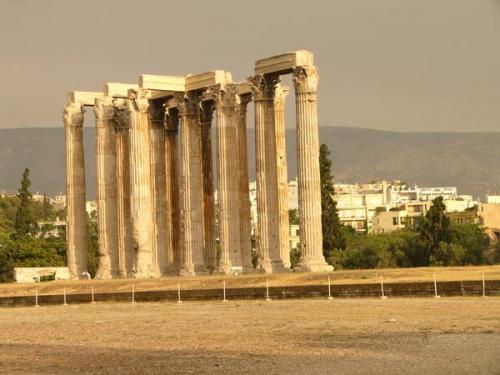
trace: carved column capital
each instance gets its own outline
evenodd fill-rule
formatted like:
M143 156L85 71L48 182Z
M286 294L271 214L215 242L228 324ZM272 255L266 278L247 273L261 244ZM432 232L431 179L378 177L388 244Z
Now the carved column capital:
M236 107L237 103L237 85L224 85L214 90L214 97L216 108L232 107Z
M177 107L179 112L179 116L183 117L184 116L195 116L198 114L199 96L193 93L188 93L182 97L182 100L179 96L177 99Z
M213 114L215 110L215 105L214 101L204 101L200 103L200 122L202 126L210 126L212 122L213 116Z
M154 101L150 104L149 109L149 120L152 127L157 128L164 128L165 126L165 118L166 112L165 114L166 109L164 103L158 102L159 101Z
M117 99L113 101L114 113L114 123L115 129L120 129L129 128L130 114L130 108L131 104L129 99Z
M272 74L268 75L264 75L260 74L249 78L248 81L250 84L255 101L266 100L272 100L274 96L277 85L280 81L279 75Z
M63 119L65 126L69 126L80 127L83 125L84 115L84 108L82 105L75 103L68 103L64 108L63 115Z
M318 69L312 65L307 67L298 67L294 70L293 79L296 93L316 93L317 91L319 76Z
M149 99L151 98L151 94L150 90L138 89L134 90L129 90L129 100L132 105L134 111L145 113L147 113L149 109Z
M96 98L94 107L94 111L96 120L109 120L113 119L115 110L114 110L112 98L108 96Z

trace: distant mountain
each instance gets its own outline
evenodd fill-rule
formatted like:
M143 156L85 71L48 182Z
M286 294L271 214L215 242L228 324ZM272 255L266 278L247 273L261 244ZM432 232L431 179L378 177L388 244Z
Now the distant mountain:
M320 142L328 144L333 153L335 180L339 182L367 182L378 178L393 179L400 179L410 184L416 183L420 186L457 186L460 193L483 197L486 192L499 192L500 186L500 133L403 133L340 127L320 127ZM29 129L0 129L0 189L13 192L18 188L23 168L28 167L32 172L32 190L53 194L64 190L65 181L64 150L64 132L62 128L33 128ZM95 151L94 128L84 128L87 182L89 199L95 198ZM289 179L296 177L295 130L290 128L287 132L288 167ZM249 128L249 154L251 179L255 177L254 158L254 130Z

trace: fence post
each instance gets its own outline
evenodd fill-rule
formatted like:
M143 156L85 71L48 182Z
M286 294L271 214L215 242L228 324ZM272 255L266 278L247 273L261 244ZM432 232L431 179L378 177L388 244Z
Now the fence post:
M224 279L223 282L223 302L228 302L228 300L226 298L226 284Z
M434 288L435 294L434 298L440 298L439 294L438 296L437 285L436 274L434 271Z
M485 297L486 295L485 279L485 275L483 271L482 278L482 296Z
M36 308L40 307L39 303L38 302L38 291L36 287L35 290L35 307L38 307Z
M95 304L96 303L94 297L94 288L92 284L91 289L91 304Z
M177 302L178 304L182 303L181 296L180 282L178 282L178 289L177 287L178 293L178 298Z
M270 301L271 301L269 294L269 285L267 277L266 280L266 297L265 301L269 302Z
M328 300L332 300L333 298L331 294L331 279L329 275L328 278Z
M63 290L63 305L66 306L67 304L66 289L65 287Z
M134 304L135 304L135 285L133 282L132 287L132 299L131 303Z
M381 275L380 277L381 293L381 297L379 298L383 299L387 299L386 295L385 297L384 288L383 279Z

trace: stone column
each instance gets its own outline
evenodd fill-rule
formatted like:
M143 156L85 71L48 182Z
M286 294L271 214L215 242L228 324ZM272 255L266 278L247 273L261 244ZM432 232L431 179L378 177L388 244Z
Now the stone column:
M287 169L286 146L285 111L286 96L288 95L289 90L278 84L275 93L274 101L276 136L277 166L278 192L279 230L279 245L281 258L285 267L290 268L290 256L289 233L290 231L288 205L288 178Z
M166 195L166 203L167 221L166 225L167 231L167 262L170 272L175 273L179 272L180 268L181 235L180 226L180 193L179 178L180 164L178 141L179 143L179 123L178 110L175 108L169 110L166 121L165 132L165 153Z
M251 224L250 200L249 193L249 180L248 163L247 140L247 105L251 99L251 95L238 96L237 111L237 135L238 145L239 199L240 247L243 271L247 273L255 270L252 263Z
M202 165L203 181L203 215L204 237L204 261L208 271L211 273L216 269L216 231L214 186L213 177L212 146L211 134L214 105L213 101L207 101L202 103L200 116L201 128Z
M85 188L85 171L83 137L82 129L83 123L83 108L80 104L71 103L65 106L63 118L65 127L66 176L66 190L67 224L66 236L67 242L67 262L71 278L76 279L83 278L82 274L87 272L87 235L86 228L87 222Z
M119 272L121 277L126 277L132 274L135 267L135 261L134 252L132 247L131 226L130 191L129 158L129 133L130 111L126 99L119 102L115 100L115 116L114 121L116 144L116 166L117 204L118 248L118 256Z
M96 98L94 109L95 115L96 139L97 205L99 254L98 267L95 278L100 279L109 279L113 277L119 276L118 253L118 237L116 195L116 170L115 137L113 126L114 109L111 97Z
M257 229L257 245L259 257L260 268L267 273L277 272L285 270L281 257L279 246L279 227L277 168L274 99L275 87L279 80L278 76L265 76L259 75L253 78L255 113L255 128L257 203L258 224Z
M151 172L151 187L153 191L153 213L152 217L153 225L153 262L154 272L166 275L169 271L167 261L167 235L166 224L167 220L166 201L165 150L165 133L164 129L165 113L163 102L157 100L150 103L150 128Z
M320 187L318 123L317 112L317 95L318 73L315 67L298 67L294 73L294 83L296 96L297 140L297 150L298 196L300 223L299 233L300 237L300 259L295 271L319 272L333 271L333 267L327 264L324 258L322 250L321 194Z
M241 261L239 212L238 151L236 105L236 86L228 86L216 93L217 133L218 161L218 199L220 216L220 238L221 254L219 267L219 271L223 273L228 274L232 272L232 267L241 267Z
M131 207L132 230L133 246L135 250L136 260L136 267L133 276L137 278L146 278L160 276L153 266L153 225L152 221L153 203L151 180L151 157L149 135L149 120L148 115L150 91L139 89L129 91L130 104L130 185Z
M182 202L182 218L183 250L181 253L181 275L192 275L206 272L203 260L203 237L202 204L203 199L202 186L201 141L201 127L199 123L199 113L198 111L199 97L193 94L189 94L184 99L179 102L179 109L181 133L182 161L182 185L181 189L183 193Z

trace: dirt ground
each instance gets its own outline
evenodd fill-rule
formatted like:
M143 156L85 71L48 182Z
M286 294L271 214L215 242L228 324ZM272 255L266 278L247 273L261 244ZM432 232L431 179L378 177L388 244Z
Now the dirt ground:
M264 287L268 278L270 286L323 284L327 285L329 275L333 283L342 284L365 283L379 283L381 275L385 282L405 282L432 281L435 273L438 281L456 281L481 280L484 272L485 280L500 280L500 265L494 266L444 267L435 267L396 269L348 270L335 271L333 274L289 273L269 275L255 274L232 276L217 275L190 277L168 277L153 279L84 280L72 281L56 281L39 283L21 284L12 283L6 284L0 284L0 296L29 295L34 295L36 287L39 294L62 294L65 287L68 294L75 293L90 293L91 285L95 292L110 292L131 291L133 283L136 291L172 290L177 288L177 283L181 283L182 289L220 288L225 279L227 288L246 287Z
M434 299L337 299L330 301L325 299L252 301L161 303L104 303L80 305L9 308L0 309L0 374L81 374L85 373L132 374L359 374L500 374L500 297L458 298Z

